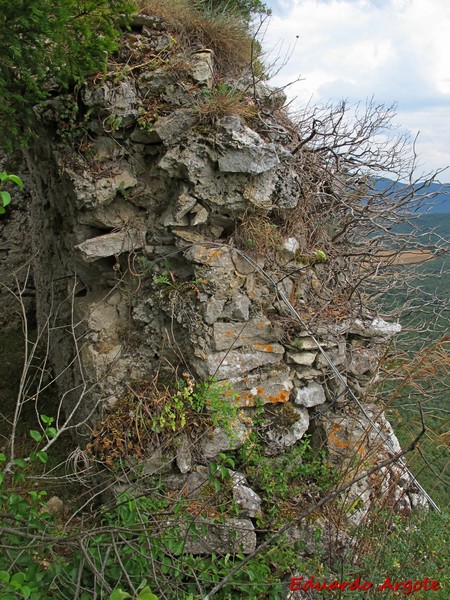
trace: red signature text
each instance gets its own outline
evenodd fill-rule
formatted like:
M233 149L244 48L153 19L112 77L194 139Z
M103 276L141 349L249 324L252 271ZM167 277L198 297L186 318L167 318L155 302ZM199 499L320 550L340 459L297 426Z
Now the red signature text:
M343 581L341 582L336 579L330 582L315 580L314 575L305 580L303 576L291 578L290 591L325 590L367 591L373 588L380 592L389 590L396 592L400 591L405 595L409 595L415 592L422 591L436 591L441 589L438 581L430 579L427 577L421 580L392 581L388 576L381 584L374 585L371 581L362 581L360 576L351 581Z

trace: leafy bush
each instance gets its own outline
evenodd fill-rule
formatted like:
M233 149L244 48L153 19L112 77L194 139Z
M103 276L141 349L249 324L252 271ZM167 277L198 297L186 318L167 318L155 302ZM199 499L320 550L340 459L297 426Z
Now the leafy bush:
M173 443L177 435L184 430L198 427L207 428L220 426L232 437L238 411L238 405L235 400L236 395L232 388L212 378L195 383L189 373L185 373L175 386L162 386L156 381L143 385L140 390L125 396L97 427L86 447L88 453L111 469L119 468L121 461L130 458L143 458L155 434Z
M0 0L1 25L0 30L0 99L0 137L4 150L9 151L17 144L17 140L26 138L29 133L33 105L46 97L52 87L67 88L75 82L81 81L89 74L103 69L109 54L116 48L124 18L132 13L135 5L127 0L98 0L94 2L87 0L26 0L19 2Z
M342 567L348 579L359 576L374 583L373 597L379 597L378 585L385 581L387 577L393 582L422 580L427 577L431 580L438 580L441 589L430 593L431 597L441 600L448 597L450 582L448 567L450 557L448 523L449 516L448 511L441 513L417 510L407 518L383 511L371 515L370 522L361 527L355 535L355 545L350 560ZM360 594L352 592L352 597L361 600L368 597L367 591ZM413 597L423 597L414 592Z

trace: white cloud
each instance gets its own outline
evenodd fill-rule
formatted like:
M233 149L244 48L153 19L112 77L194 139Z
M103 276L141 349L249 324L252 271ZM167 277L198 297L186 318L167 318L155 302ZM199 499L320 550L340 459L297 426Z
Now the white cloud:
M296 96L299 104L309 100L322 101L348 99L352 101L361 101L374 96L377 102L397 103L399 120L414 136L419 129L422 133L417 148L427 170L443 167L450 163L450 70L448 57L450 53L450 3L445 0L267 0L274 13L269 25L265 43L268 49L283 39L283 50L275 49L280 55L296 43L290 62L274 80L277 85L285 85L301 76L302 80L289 87L290 97Z

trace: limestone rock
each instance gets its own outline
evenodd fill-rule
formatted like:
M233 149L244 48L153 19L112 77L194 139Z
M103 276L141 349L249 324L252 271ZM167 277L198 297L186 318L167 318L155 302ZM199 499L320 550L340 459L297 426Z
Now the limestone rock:
M357 318L350 326L349 333L363 337L368 338L380 337L381 338L389 338L399 333L403 327L398 323L389 323L380 318L376 317L370 322L365 322Z
M260 174L273 168L279 164L279 160L275 144L258 145L249 146L239 149L227 150L219 159L218 163L220 171L224 173L237 173Z
M233 378L228 381L234 390L238 395L237 399L241 407L254 407L257 401L264 404L269 403L283 403L288 402L291 390L293 389L292 377L289 369L285 367L278 368L278 366L268 372L262 372L248 375L242 378Z
M213 337L214 347L216 351L227 350L231 348L236 349L254 344L264 344L275 341L276 337L269 321L266 318L262 317L251 320L244 324L240 323L233 323L215 322L213 328Z
M315 382L312 382L307 386L296 390L296 394L294 400L296 404L299 404L308 408L322 404L326 401L324 389L321 385Z
M214 71L214 54L212 50L204 49L193 54L193 59L191 65L191 74L194 80L200 84L202 84L209 88L212 88Z
M80 252L83 259L87 262L95 261L101 258L119 255L123 253L142 248L145 246L145 235L143 231L131 230L126 230L118 232L111 233L89 239L74 247Z
M98 206L92 210L80 211L79 220L80 223L100 228L111 229L121 227L133 220L137 218L140 213L139 209L132 204L127 200L123 198L118 198L109 204Z
M309 428L309 414L306 408L299 408L290 403L272 406L273 416L272 421L264 431L264 437L268 446L266 453L270 455L278 454L288 447L300 440Z
M181 473L186 473L190 471L192 467L192 454L190 448L191 444L189 440L186 435L180 435L176 441L176 463L178 468Z
M285 252L286 253L291 256L294 257L300 246L300 245L297 239L293 237L292 237L285 239L282 245Z
M251 304L250 298L244 294L237 294L234 298L229 304L224 312L224 316L236 321L245 322L249 320L249 315Z
M281 89L273 87L264 82L260 81L261 82L256 83L255 90L255 94L258 101L268 110L273 111L280 109L286 103L287 97L284 91Z
M237 421L231 432L228 432L218 426L213 430L207 438L205 438L202 444L202 454L205 458L210 459L215 458L219 453L238 448L241 446L247 434L247 429L241 422Z
M307 366L311 366L314 362L318 353L312 352L308 352L303 352L295 353L287 352L288 362L293 363L299 365Z
M217 267L231 271L233 268L233 263L231 257L231 252L229 248L197 245L186 251L186 256L189 261L200 264L204 264L210 267Z
M236 350L217 352L210 354L204 362L196 364L197 370L205 376L213 376L220 380L242 375L256 368L261 366L279 363L282 359L284 352L284 348L278 344L254 344L251 349Z
M254 131L244 125L238 116L230 116L221 118L220 124L229 134L232 148L226 148L218 160L219 170L224 173L244 173L257 175L268 171L278 165L280 161L277 151L276 145L272 143L266 144L260 136Z
M233 496L233 500L237 503L240 508L240 516L243 517L255 518L261 514L261 509L262 501L259 495L251 489L246 478L242 473L236 472L232 472L231 476L233 484L232 492Z
M195 116L190 109L178 109L166 117L162 117L157 120L152 129L162 142L172 145L179 139L181 135L191 128L196 122Z
M250 519L240 518L231 518L222 523L215 523L203 518L199 517L195 519L195 527L197 533L193 532L193 528L191 523L185 523L179 519L176 521L177 533L180 539L185 540L183 551L184 553L200 555L205 554L235 554L239 553L248 554L252 553L256 547L256 534L253 523Z
M218 299L214 297L210 297L206 302L204 313L204 319L206 323L210 325L216 322L222 314L225 303L225 300Z

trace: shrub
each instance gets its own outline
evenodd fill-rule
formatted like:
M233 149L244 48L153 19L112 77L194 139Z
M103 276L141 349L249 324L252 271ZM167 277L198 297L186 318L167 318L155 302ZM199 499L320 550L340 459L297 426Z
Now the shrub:
M1 25L0 32L0 136L4 150L9 151L17 144L17 139L24 140L29 133L33 105L46 97L52 87L66 88L75 82L83 80L88 74L103 69L109 54L116 48L124 17L131 14L135 6L127 0L99 0L94 3L87 0L26 0L22 2L12 2L8 0L0 0Z

